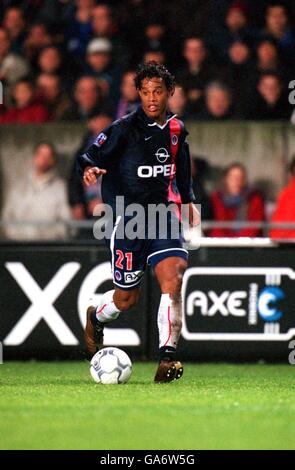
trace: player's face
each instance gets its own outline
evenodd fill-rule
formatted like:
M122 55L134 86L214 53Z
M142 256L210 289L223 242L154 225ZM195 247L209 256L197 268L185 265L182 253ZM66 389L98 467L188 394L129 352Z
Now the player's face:
M147 78L142 81L141 87L139 91L139 95L142 103L142 107L146 115L151 118L160 123L165 119L165 115L167 106L168 99L171 94L167 89L162 79L154 77L156 78Z

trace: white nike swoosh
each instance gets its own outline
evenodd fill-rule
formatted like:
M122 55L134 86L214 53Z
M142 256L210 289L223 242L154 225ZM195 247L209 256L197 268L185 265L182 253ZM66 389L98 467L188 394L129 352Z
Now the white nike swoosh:
M152 138L152 136L148 137L144 139L146 141Z

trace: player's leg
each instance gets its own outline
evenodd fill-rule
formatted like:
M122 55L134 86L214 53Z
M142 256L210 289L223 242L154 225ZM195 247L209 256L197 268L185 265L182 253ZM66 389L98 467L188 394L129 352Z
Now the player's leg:
M161 261L154 267L154 271L160 286L162 292L158 313L159 345L159 355L160 363L155 377L155 381L170 381L181 377L183 370L182 364L175 359L176 351L181 331L182 321L182 301L181 292L183 275L187 266L187 261L183 257L177 256L170 256Z
M99 306L90 306L87 310L87 319L85 333L85 340L88 351L92 354L103 347L103 332L105 324L117 319L121 312L127 311L137 303L140 293L139 287L129 290L123 290L117 287L114 289L106 292L103 295Z

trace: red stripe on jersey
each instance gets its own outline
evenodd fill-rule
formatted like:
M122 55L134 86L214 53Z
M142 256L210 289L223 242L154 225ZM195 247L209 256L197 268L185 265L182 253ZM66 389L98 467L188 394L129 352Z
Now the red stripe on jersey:
M172 164L175 164L174 168L176 169L176 158L179 148L179 140L181 132L181 125L178 119L174 118L169 122L170 132L170 148L171 152ZM170 176L170 179L168 189L168 200L178 205L181 205L181 197L179 193L175 193L173 190L172 184L175 177L175 174ZM180 212L178 211L177 217L180 218Z

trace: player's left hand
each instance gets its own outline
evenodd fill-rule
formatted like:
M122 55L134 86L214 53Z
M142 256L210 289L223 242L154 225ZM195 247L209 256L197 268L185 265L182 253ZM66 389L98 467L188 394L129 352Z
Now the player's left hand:
M189 203L189 223L190 227L195 227L199 225L201 221L201 219L200 214L196 206L192 203L193 202Z

